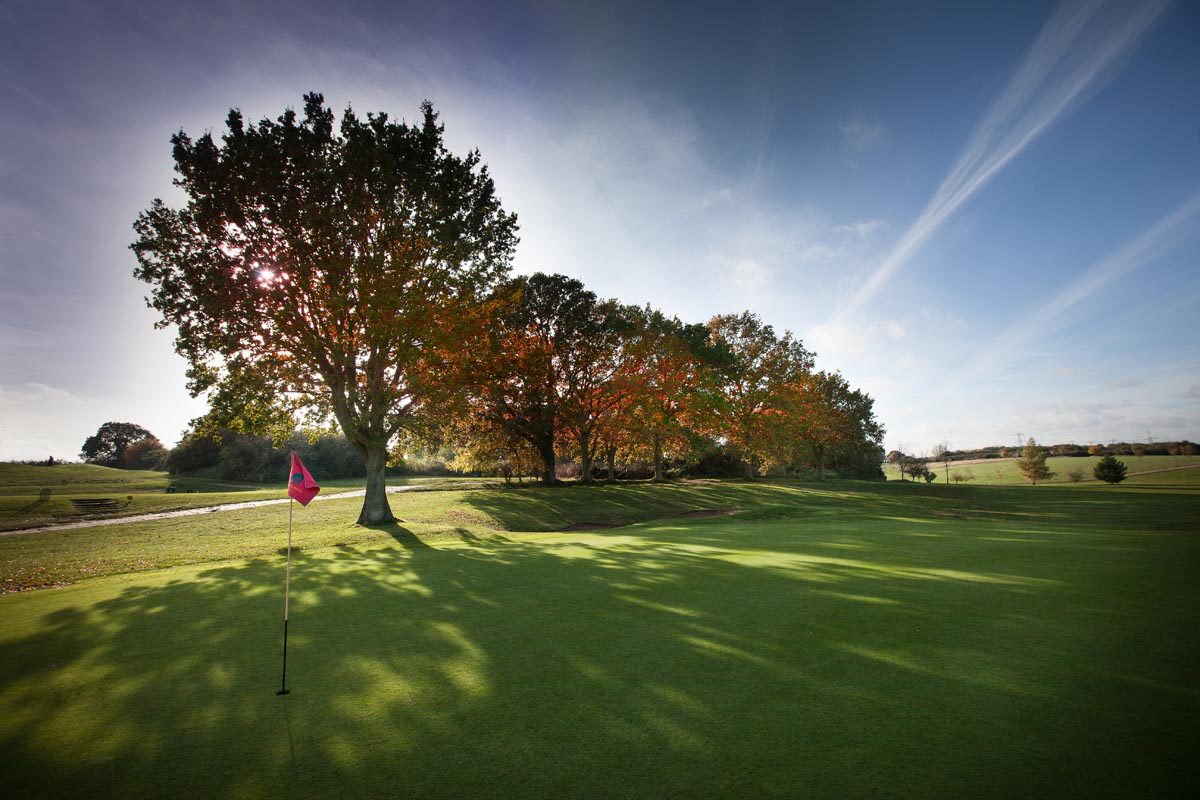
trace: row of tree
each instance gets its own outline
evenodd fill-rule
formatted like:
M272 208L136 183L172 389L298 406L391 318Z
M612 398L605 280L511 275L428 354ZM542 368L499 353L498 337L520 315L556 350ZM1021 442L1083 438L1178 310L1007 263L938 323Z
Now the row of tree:
M570 452L579 465L581 482L592 482L595 463L602 460L607 474L614 476L617 462L649 461L656 479L664 479L664 462L715 445L725 446L742 462L745 476L810 465L822 480L827 466L834 463L842 472L874 477L878 470L883 430L875 420L870 397L850 387L841 375L813 369L813 355L787 332L781 336L752 313L716 316L706 324L686 324L655 310L599 299L577 280L559 275L536 274L507 282L493 295L494 317L472 349L472 383L462 396L464 402L445 432L461 454L459 465L476 471L524 470L536 463L545 483L553 483L560 454Z
M364 463L366 489L360 524L393 520L384 488L384 469L395 443L453 441L476 465L537 463L546 482L554 484L558 451L567 445L577 452L585 482L598 455L611 465L622 449L651 448L659 477L663 455L687 436L700 436L735 448L750 472L811 457L817 464L878 462L882 429L873 416L871 400L835 373L814 372L812 354L750 313L716 317L705 325L685 325L656 311L599 299L575 280L558 275L509 276L517 235L516 217L504 211L478 150L458 158L443 147L443 128L427 102L417 123L393 122L384 114L343 113L339 124L319 94L309 94L302 109L249 125L235 108L218 143L210 132L194 140L182 131L173 137L176 184L188 202L176 210L157 199L135 222L136 276L151 286L149 302L177 332L176 350L188 360L189 391L206 394L212 410L196 433L225 429L286 438L299 422L319 429L335 421Z

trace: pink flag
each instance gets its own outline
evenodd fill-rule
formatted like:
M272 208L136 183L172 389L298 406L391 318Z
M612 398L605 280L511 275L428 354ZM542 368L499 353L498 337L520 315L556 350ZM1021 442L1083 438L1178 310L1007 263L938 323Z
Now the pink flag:
M300 502L302 506L306 506L319 492L320 488L304 466L296 453L292 450L292 455L288 491L290 497Z

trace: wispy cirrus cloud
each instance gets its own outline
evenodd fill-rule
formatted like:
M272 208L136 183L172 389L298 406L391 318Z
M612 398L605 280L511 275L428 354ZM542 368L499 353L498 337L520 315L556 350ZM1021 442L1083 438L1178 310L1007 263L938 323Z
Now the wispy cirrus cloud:
M1166 7L1166 0L1148 0L1138 3L1108 2L1101 0L1083 0L1061 4L1046 23L1023 62L978 125L964 149L929 203L865 282L838 310L837 317L852 314L870 301L948 219L992 180L1000 171L1046 131L1097 92L1120 58L1140 40Z
M969 365L953 376L942 392L947 392L975 377L993 372L1023 352L1025 346L1043 336L1060 320L1069 318L1067 312L1105 287L1161 256L1194 232L1200 213L1200 192L1197 192L1171 212L1134 238L1088 268L1049 300L1024 317L1008 326L977 354L973 356Z

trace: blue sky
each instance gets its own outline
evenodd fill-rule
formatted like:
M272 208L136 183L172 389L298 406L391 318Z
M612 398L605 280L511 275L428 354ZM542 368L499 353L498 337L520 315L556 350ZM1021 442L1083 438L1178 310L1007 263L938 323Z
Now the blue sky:
M691 321L749 307L780 329L792 329L830 367L873 394L889 445L921 451L944 439L956 447L1012 442L1018 432L1045 442L1200 437L1200 268L1200 8L1188 2L946 3L409 3L71 2L2 0L0 24L0 458L75 457L84 438L109 419L138 422L171 445L204 404L188 397L169 331L155 331L128 250L132 220L156 195L173 202L169 136L220 128L230 106L253 118L276 115L314 89L335 106L412 118L426 97L438 108L454 150L479 146L523 232L515 268L572 274L603 295L657 306Z

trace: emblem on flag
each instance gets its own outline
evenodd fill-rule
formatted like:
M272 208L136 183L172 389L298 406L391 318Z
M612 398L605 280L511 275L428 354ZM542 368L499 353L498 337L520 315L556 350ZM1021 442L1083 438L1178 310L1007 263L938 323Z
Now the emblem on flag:
M320 488L300 460L297 454L293 451L291 457L291 475L288 490L288 495L305 506L319 493Z

